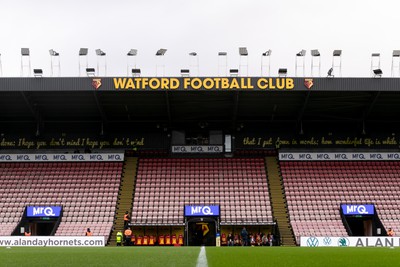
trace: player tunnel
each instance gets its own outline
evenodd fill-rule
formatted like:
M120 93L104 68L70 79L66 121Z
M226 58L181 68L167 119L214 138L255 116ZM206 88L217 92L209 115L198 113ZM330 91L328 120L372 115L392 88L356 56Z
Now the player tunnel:
M386 235L386 231L379 217L373 204L342 204L340 210L342 220L347 231L350 236L377 236Z
M13 231L12 235L24 235L25 232L29 232L35 236L50 236L54 234L61 220L62 214L62 206L27 206L24 211L23 215L17 227Z
M189 246L216 246L216 239L217 235L220 231L220 213L219 206L185 206L185 234L186 244Z

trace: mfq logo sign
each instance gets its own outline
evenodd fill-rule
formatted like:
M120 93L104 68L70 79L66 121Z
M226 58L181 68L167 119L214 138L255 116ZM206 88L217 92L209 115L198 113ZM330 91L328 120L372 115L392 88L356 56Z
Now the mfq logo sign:
M223 146L213 145L209 146L172 146L172 153L193 153L197 154L206 153L223 153Z
M219 206L185 206L185 216L219 216L220 214L219 210L220 212Z
M307 246L310 247L317 247L319 246L319 242L318 238L314 237L309 237L307 240Z
M373 215L374 213L374 205L369 204L361 205L354 205L342 204L341 207L344 215Z
M27 209L27 217L59 217L61 213L61 207L59 206L28 206Z

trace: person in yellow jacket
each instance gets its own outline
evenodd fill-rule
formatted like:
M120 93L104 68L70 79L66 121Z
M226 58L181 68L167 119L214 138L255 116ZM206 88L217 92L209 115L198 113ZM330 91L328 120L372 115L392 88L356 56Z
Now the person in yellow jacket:
M122 245L123 235L121 231L118 231L116 235L116 244L117 246L121 246Z

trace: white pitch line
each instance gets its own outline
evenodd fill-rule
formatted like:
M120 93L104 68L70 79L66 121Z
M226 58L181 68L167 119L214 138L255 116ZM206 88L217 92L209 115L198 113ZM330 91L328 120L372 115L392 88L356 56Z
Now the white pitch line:
M208 264L206 255L205 246L202 246L197 260L197 264L196 267L208 267Z

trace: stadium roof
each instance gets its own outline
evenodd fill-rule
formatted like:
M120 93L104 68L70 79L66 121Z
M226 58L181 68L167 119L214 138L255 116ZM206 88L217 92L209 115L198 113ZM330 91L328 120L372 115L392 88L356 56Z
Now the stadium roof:
M294 87L290 89L234 89L182 89L172 90L132 89L114 89L112 78L101 78L101 87L96 88L95 78L7 78L0 79L0 124L5 125L18 124L41 123L50 129L53 124L88 123L104 123L116 129L131 126L147 126L162 125L174 128L190 127L206 121L210 127L224 129L235 128L240 124L277 126L289 126L295 128L302 122L317 126L321 124L338 125L349 127L366 123L392 126L400 122L400 79L346 78L313 78L311 88L304 78L291 78L294 82ZM251 78L255 81L260 78Z

